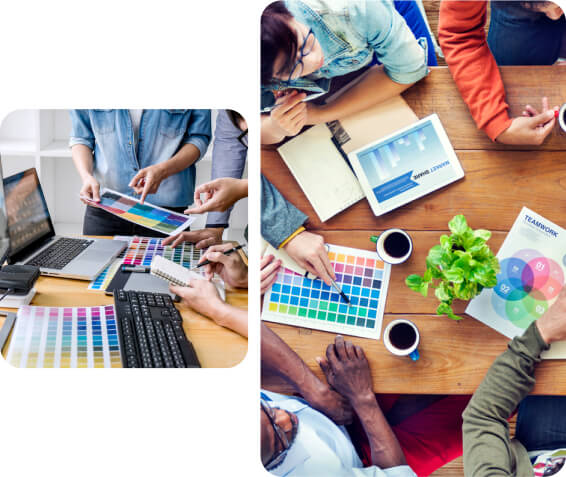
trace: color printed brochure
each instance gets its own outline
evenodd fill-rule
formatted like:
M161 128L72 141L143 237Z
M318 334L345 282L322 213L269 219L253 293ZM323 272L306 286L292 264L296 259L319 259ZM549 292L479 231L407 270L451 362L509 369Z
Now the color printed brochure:
M497 255L500 262L500 272L497 276L497 285L492 289L485 289L469 303L465 312L509 338L521 335L530 324L544 314L556 300L564 284L566 269L566 230L524 207L512 227ZM543 358L566 358L566 342L553 343L551 349L543 354Z
M95 202L88 197L82 196L91 206L97 207L102 209L125 220L151 229L169 235L174 235L179 233L186 229L194 221L193 217L167 210L153 205L145 201L144 204L140 204L139 200L109 189L103 188L100 197L100 202Z
M375 216L379 216L451 183L463 177L464 172L437 115L433 114L407 127L352 152L348 157Z

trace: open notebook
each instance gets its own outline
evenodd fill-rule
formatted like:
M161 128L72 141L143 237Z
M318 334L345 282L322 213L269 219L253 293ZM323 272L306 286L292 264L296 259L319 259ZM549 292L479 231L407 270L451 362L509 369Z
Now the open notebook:
M152 260L150 270L151 274L163 279L174 285L185 286L192 280L205 280L204 276L199 274L160 256L154 256ZM216 276L212 281L216 287L219 294L224 301L226 300L224 282Z
M321 221L326 221L366 196L347 159L347 155L363 146L417 121L417 117L400 95L364 111L338 121L315 126L279 147L278 151L315 210Z

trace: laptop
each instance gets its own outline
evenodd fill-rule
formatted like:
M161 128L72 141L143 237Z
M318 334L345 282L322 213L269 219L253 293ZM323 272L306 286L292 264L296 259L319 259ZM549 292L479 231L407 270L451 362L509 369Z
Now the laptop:
M35 168L31 168L23 172L11 176L3 180L6 199L6 207L8 218L8 229L11 247L7 262L12 263L35 265L39 266L41 274L46 275L91 281L127 247L127 242L107 239L76 238L56 236L45 198Z

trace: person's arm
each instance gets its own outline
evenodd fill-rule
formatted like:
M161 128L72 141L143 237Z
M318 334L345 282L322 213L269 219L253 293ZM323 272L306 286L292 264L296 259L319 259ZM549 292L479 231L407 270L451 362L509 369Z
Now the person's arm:
M70 110L71 126L71 131L69 145L72 151L72 158L78 173L82 181L80 195L88 197L97 202L100 200L100 185L93 175L94 161L93 153L95 140L94 132L92 128L89 115L88 110Z
M288 255L302 267L314 275L320 277L326 284L330 285L330 278L335 279L335 274L328 258L328 254L321 236L312 233L305 230L304 225L308 217L287 201L275 187L262 175L261 180L261 216L261 233L263 238L275 248L284 248Z
M426 49L419 43L401 15L396 11L392 2L353 2L349 8L353 24L363 25L358 33L367 39L368 44L374 51L382 66L373 66L360 82L334 100L324 105L318 106L307 102L307 124L317 124L338 119L363 110L399 94L427 75L428 71Z
M233 124L226 110L220 110L217 116L212 154L212 161L211 180L226 177L237 179L241 179L245 168L247 156L247 147L237 139L243 132ZM209 212L207 216L206 228L223 229L228 227L232 206L224 212Z
M447 64L463 99L467 105L478 128L483 129L490 139L507 144L527 144L540 145L552 129L555 123L552 110L531 118L519 117L512 119L509 115L503 82L497 64L488 46L484 28L486 23L487 9L487 1L451 1L443 0L440 7L439 20L439 41Z
M261 329L261 368L277 375L293 386L311 406L325 414L338 424L345 424L351 422L352 416L351 409L344 398L330 388L327 384L320 381L303 360L273 331L262 322Z
M161 182L165 179L193 165L206 153L211 137L210 110L191 110L190 114L190 118L183 138L182 145L174 155L166 161L141 169L134 177L129 184L137 194L141 194L141 202L143 203L148 194L156 193Z
M368 438L371 450L372 464L383 469L406 466L406 459L399 443L378 404L373 389L373 385L369 365L362 348L344 340L342 336L338 335L333 343L328 346L326 352L326 358L318 358L318 362L326 376L329 384L347 399L358 416Z
M540 355L552 342L566 339L566 288L564 288L553 306L537 321L532 323L522 336L514 338L510 343L507 350L496 359L472 398L463 414L464 471L467 476L479 477L484 476L509 476L513 470L518 475L523 475L528 470L532 471L526 451L511 442L507 420L519 403L532 389L535 383L534 373L536 365L540 362Z
M184 304L192 308L199 313L211 318L214 322L220 326L226 327L247 338L248 334L248 311L226 303L221 299L214 283L207 280L194 279L190 282L189 286L183 287L182 286L170 285L170 291L181 297Z

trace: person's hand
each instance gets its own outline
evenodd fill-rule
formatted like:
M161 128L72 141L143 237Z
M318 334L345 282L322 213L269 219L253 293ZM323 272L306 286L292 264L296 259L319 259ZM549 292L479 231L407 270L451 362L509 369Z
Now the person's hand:
M194 196L194 205L183 212L186 214L201 214L214 211L224 212L239 200L247 196L248 191L246 179L220 178L200 185L195 189Z
M556 301L548 311L537 320L536 325L542 338L547 344L551 344L553 342L566 340L566 287L563 287Z
M211 281L204 279L194 279L189 282L189 286L184 287L175 285L169 285L170 291L181 297L183 303L197 312L211 318L215 321L222 315L222 311L225 305L217 291L216 286Z
M338 425L346 425L352 423L353 411L351 406L346 398L337 392L333 390L327 385L319 381L320 385L315 389L310 390L302 389L301 391L304 398L311 406L326 415Z
M80 190L80 196L85 196L96 202L100 202L100 186L97 180L91 175L84 178L82 186ZM82 198L81 199L82 202L88 205L88 202Z
M227 255L222 253L234 248L234 244L226 243L225 244L212 246L202 256L199 263L208 260L213 263L204 266L205 276L209 279L213 277L214 273L218 274L228 286L235 288L248 288L248 268L237 251Z
M368 361L361 347L353 344L349 341L345 341L343 337L339 335L335 338L335 342L328 345L326 352L326 358L317 358L317 361L325 375L329 385L342 395L348 399L353 406L356 401L365 400L374 396L371 375Z
M276 100L276 107L270 111L270 121L272 125L278 132L284 136L294 136L298 134L306 124L307 116L307 105L302 101L306 98L306 94L295 90L281 94Z
M261 282L260 286L261 290L261 296L265 293L277 279L277 274L281 266L281 260L275 260L273 255L270 254L263 257L260 262L260 270Z
M299 265L314 275L321 278L327 285L331 286L331 280L336 278L333 268L329 260L327 251L324 245L324 241L321 236L305 231L303 231L288 242L284 247L288 255Z
M184 232L165 238L162 243L166 246L169 245L176 247L185 242L194 243L196 249L202 249L217 244L222 243L222 239L224 228L220 227L215 228L207 228L199 230Z
M542 100L542 112L539 113L536 109L529 105L527 105L521 117L514 118L510 126L496 138L497 142L510 145L535 145L540 146L552 130L556 122L554 109L549 109L548 104L548 98L544 97Z
M147 195L156 193L162 181L168 177L166 166L162 164L156 164L140 170L132 179L129 184L129 187L133 188L136 194L141 194L140 201L143 204Z

